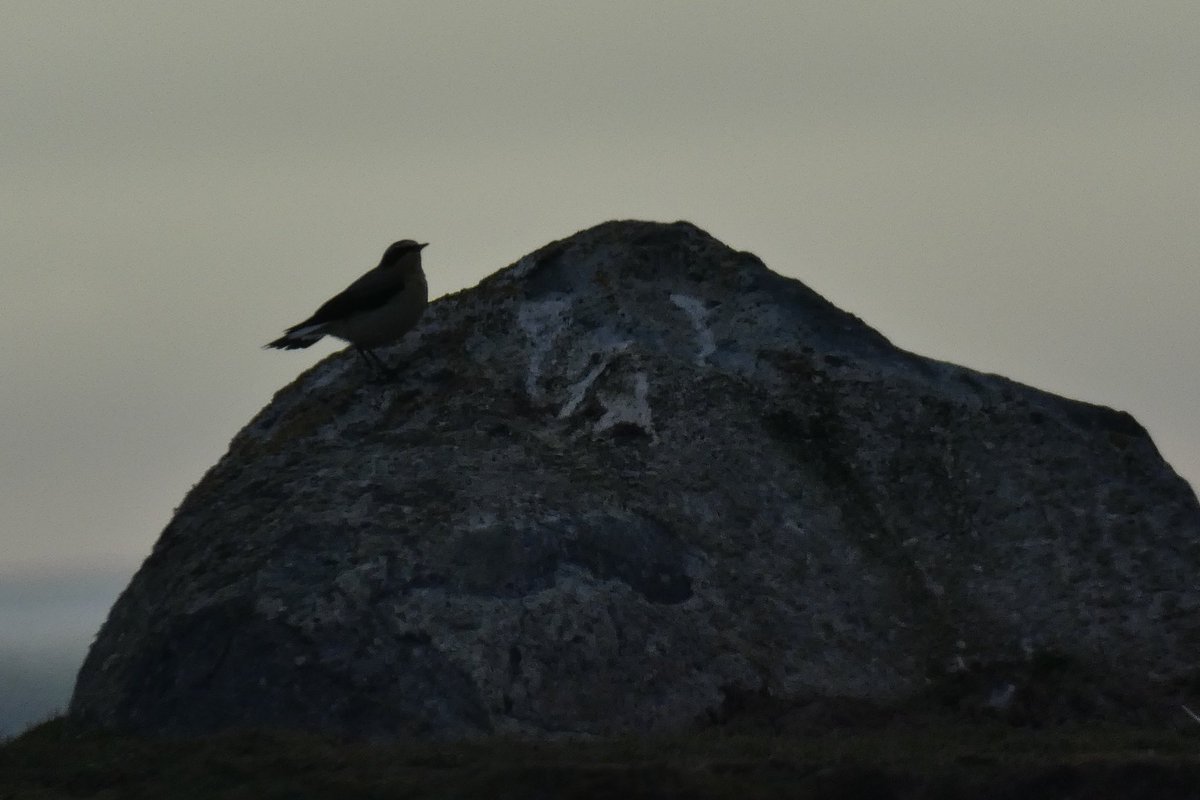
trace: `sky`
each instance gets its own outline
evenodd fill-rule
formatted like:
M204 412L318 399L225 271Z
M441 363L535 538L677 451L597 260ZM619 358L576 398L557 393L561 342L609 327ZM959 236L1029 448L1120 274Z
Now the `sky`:
M611 218L687 220L806 284L907 349L1134 414L1181 476L1200 486L1200 348L1200 3L954 0L533 2L177 3L0 2L0 404L0 736L61 709L91 636L185 494L273 393L339 344L283 353L260 348L376 262L388 243L405 237L431 242L424 259L433 297L467 287L541 245Z

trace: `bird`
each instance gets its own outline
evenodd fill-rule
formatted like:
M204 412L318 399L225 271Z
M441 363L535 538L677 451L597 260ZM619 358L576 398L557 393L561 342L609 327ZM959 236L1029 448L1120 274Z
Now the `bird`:
M328 334L349 342L368 366L387 374L392 374L373 349L397 341L418 323L428 303L428 286L421 264L421 250L429 244L405 239L389 245L377 266L364 274L341 292L323 304L307 319L287 329L283 336L267 344L264 348L287 349L307 348Z

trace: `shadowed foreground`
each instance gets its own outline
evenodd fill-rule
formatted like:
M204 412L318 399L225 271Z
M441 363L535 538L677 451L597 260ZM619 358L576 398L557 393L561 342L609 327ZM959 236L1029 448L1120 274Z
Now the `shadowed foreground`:
M810 738L708 734L686 737L547 742L500 740L450 743L412 742L373 744L283 733L247 732L200 738L155 740L86 732L58 718L0 746L0 798L133 797L342 798L346 797L631 798L942 798L1130 798L1195 798L1200 784L1200 732L1149 731L1126 728L1073 727L1037 731L994 725L895 725L873 731L836 731Z

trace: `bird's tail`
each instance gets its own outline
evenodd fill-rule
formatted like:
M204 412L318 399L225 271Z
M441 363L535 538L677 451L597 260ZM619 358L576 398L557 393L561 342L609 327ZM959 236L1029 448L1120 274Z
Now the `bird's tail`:
M321 339L325 335L319 326L308 326L289 329L285 335L265 345L264 348L287 349L298 349L307 348Z

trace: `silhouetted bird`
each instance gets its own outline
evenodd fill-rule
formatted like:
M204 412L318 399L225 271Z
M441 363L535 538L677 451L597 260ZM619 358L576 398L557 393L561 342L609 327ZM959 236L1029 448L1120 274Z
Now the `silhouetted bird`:
M390 372L379 357L373 352L373 348L397 341L417 324L428 303L428 287L421 263L421 249L428 245L406 239L392 244L385 252L378 266L363 275L343 291L323 304L312 316L287 330L285 335L265 346L269 348L288 349L307 348L326 335L338 337L352 344L364 361L386 373Z

